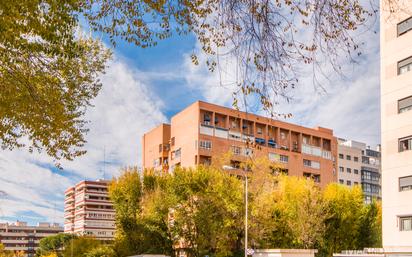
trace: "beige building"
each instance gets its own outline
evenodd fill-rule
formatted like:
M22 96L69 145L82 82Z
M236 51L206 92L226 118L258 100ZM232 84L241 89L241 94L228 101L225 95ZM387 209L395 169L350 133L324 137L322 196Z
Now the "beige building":
M408 0L397 1L400 5L398 10L395 5L391 15L385 1L381 1L381 91L381 110L382 176L383 230L383 245L386 253L399 256L407 256L406 252L412 255L412 1Z
M101 240L112 240L115 232L115 213L112 202L109 200L108 193L108 181L99 180L97 181L81 181L73 187L68 188L65 192L65 202L64 219L65 217L64 230L65 233L75 233L75 234L92 236Z
M371 203L373 199L377 200L381 200L381 160L380 145L378 145L376 150L372 149L364 143L351 140L338 139L338 182L351 187L357 185L361 186L364 194L365 203Z
M308 177L313 179L322 186L337 181L336 161L337 143L332 130L324 128L308 128L259 116L204 102L197 101L171 118L171 125L162 124L145 134L142 139L143 151L143 168L152 168L166 172L171 171L177 166L192 167L201 164L211 164L214 160L225 153L233 152L229 169L235 173L241 163L251 156L260 157L266 156L270 160L283 166L283 171L291 175Z
M361 169L362 151L366 146L365 144L358 142L350 140L338 139L338 182L348 186L352 186L361 185Z
M38 248L39 242L42 238L58 234L63 232L63 228L56 223L51 224L49 223L40 223L36 226L30 226L25 222L18 221L15 223L0 223L0 242L4 245L6 250L23 252L25 257L31 257L35 256L35 252Z

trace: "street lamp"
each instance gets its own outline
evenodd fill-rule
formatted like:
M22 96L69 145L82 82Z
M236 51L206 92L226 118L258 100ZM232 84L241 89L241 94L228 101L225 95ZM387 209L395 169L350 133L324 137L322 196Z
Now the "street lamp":
M249 256L248 255L248 179L247 172L248 171L244 170L245 178L245 222L244 220L245 228L245 247L244 249L245 257ZM229 171L235 170L237 169L233 167L228 165L223 165L222 168Z

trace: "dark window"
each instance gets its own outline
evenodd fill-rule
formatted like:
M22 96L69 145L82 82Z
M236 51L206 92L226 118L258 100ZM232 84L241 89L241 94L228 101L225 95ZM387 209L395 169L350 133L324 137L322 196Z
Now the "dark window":
M412 96L409 96L409 97L399 100L398 101L398 113L402 113L407 111L412 110Z
M351 156L349 155L347 155L346 158L347 160L351 160Z
M347 182L348 187L349 186L351 185L351 181L349 179Z
M406 176L408 177L403 177L399 178L399 191L405 191L412 190L412 176Z
M398 218L400 219L400 231L412 231L412 216L407 216L409 217L402 217Z
M342 184L344 184L344 180L343 179L339 179L339 183Z
M351 173L351 168L347 168L347 173Z
M358 174L360 172L356 169L354 169L354 174Z
M354 161L357 162L359 161L359 158L358 157L354 157Z
M412 56L398 62L398 75L403 74L412 70Z
M344 172L344 167L339 167L339 170L340 172Z
M339 158L342 159L344 159L344 155L343 154L339 154Z
M409 18L397 24L397 35L399 36L406 33L411 30L412 30L412 17Z
M399 152L408 151L408 150L412 150L412 136L410 136L405 138L399 139Z
M359 183L358 182L354 182L354 185L358 185Z

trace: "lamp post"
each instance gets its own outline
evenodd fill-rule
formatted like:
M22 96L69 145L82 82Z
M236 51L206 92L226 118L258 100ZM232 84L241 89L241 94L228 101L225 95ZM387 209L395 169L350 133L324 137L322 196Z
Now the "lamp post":
M244 220L245 226L245 246L244 251L245 257L249 256L248 255L248 181L247 170L244 170L245 178L245 222ZM227 165L223 165L222 168L225 170L236 170L236 168Z
M245 171L245 257L249 256L248 255L248 180L247 171Z

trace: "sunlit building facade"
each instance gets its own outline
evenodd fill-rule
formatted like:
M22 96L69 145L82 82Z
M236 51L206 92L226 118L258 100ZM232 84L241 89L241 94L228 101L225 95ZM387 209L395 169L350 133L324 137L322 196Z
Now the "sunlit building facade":
M337 142L331 129L323 128L309 128L272 119L250 113L243 112L214 104L197 101L172 117L171 124L162 124L148 132L142 138L143 152L143 168L152 168L159 171L170 172L177 166L188 167L193 167L200 164L209 165L226 153L232 153L229 168L233 173L240 167L241 163L252 157L266 157L271 161L281 166L283 171L290 175L310 178L323 187L329 183L337 181L336 160Z
M90 236L100 240L112 240L115 232L115 213L112 202L110 200L108 194L108 181L99 180L97 181L81 181L73 187L68 188L65 192L65 205L64 216L65 220L64 227L64 232Z
M381 0L381 18L380 22L381 42L381 118L382 166L383 246L386 254L398 256L412 256L412 1L407 0L395 1ZM390 1L392 6L387 6Z
M44 222L38 223L38 226L31 226L27 224L27 222L18 221L14 223L0 223L0 241L4 246L6 250L23 253L25 257L34 257L40 241L43 238L61 233L63 232L63 227L56 223L52 223L52 224Z

